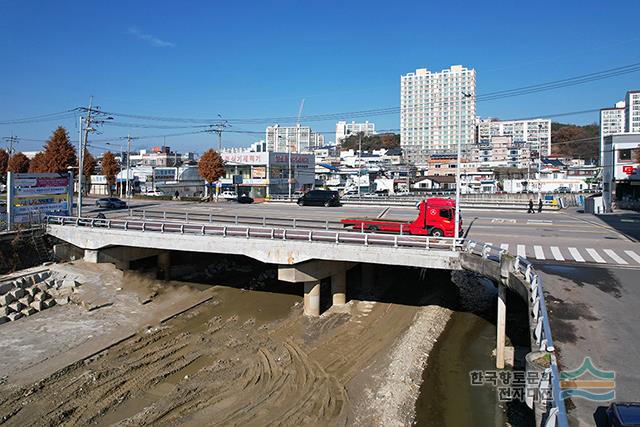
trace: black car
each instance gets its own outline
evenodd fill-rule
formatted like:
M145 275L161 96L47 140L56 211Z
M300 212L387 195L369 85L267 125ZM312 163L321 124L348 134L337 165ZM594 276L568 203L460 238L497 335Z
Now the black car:
M330 206L340 206L340 199L338 191L320 190L313 190L308 192L299 198L298 199L297 204L300 206L308 206L312 205L329 207Z
M250 204L254 202L254 199L249 196L245 194L244 194L237 197L236 201L241 204Z
M125 202L118 198L114 198L110 197L111 198L102 198L97 200L96 202L96 206L98 207L112 209L122 208L126 208L127 206L126 202Z

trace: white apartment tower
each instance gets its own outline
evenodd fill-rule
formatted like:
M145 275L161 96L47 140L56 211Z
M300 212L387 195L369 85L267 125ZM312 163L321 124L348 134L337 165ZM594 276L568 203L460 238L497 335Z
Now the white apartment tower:
M547 119L521 120L512 121L482 120L478 125L478 143L490 143L492 138L504 136L511 137L514 143L525 143L531 153L539 153L543 156L549 156L551 148L551 121Z
M627 133L635 133L640 132L640 90L627 91L625 102L625 129Z
M357 123L353 121L350 124L345 121L339 121L336 125L336 137L335 141L338 145L347 135L352 134L364 133L362 134L367 135L371 135L375 134L375 124L371 122L366 121L363 123Z
M618 101L613 108L605 108L600 110L600 165L603 166L604 152L604 137L611 134L624 133L625 131L625 101Z
M440 72L432 72L426 69L418 69L401 77L401 146L407 160L416 164L427 164L428 154L437 153L456 152L458 141L465 147L475 141L476 93L476 72L461 65L455 65Z
M279 126L277 124L266 128L266 136L265 140L266 146L266 151L275 152L282 152L311 153L316 149L324 146L324 136L319 133L313 132L310 127L298 125L294 126Z

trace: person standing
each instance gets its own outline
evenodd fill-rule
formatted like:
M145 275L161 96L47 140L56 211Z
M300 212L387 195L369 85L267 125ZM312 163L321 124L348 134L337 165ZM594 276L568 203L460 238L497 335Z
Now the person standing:
M538 208L538 213L541 213L542 211L543 206L543 202L541 198L539 199Z
M530 197L529 203L529 207L527 213L532 214L530 213L535 213L534 210L533 206L534 206L533 200Z

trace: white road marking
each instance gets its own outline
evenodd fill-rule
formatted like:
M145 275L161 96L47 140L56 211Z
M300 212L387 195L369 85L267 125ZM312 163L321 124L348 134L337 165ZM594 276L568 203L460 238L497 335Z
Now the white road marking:
M554 246L552 246L550 247L553 257L558 261L564 261L564 258L561 253L558 247Z
M534 251L536 258L537 259L541 260L545 260L545 256L542 247L537 245L534 245Z
M517 247L517 255L523 258L526 258L526 253L525 246L520 244L518 244Z
M578 248L573 247L569 247L568 249L571 255L575 261L580 262L585 262L585 260L581 255L577 249Z
M604 249L604 252L616 262L616 263L625 265L629 263L615 253L613 250L609 249Z
M529 224L551 224L554 223L550 220L540 220L531 219L527 220L528 225Z
M606 263L606 261L599 255L595 249L591 248L586 248L586 250L593 259L598 263Z
M509 247L509 244L504 243L503 242L500 246L501 249L507 251L508 251Z
M631 258L638 263L640 263L640 256L635 252L631 250L625 250L625 253Z

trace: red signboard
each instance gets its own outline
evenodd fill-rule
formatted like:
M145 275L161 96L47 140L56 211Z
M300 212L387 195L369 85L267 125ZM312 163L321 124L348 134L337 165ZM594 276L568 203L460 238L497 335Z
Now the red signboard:
M634 168L633 166L623 166L622 168L623 172L629 175L633 174Z

